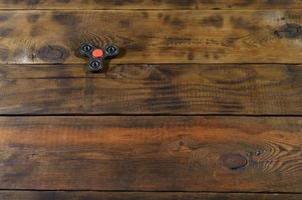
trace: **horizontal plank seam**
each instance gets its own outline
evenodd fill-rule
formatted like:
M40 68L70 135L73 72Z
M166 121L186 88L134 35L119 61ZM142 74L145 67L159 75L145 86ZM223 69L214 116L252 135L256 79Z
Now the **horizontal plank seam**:
M212 113L206 114L171 114L169 113L147 114L141 113L143 114L120 113L111 113L101 114L71 113L63 113L59 114L0 114L0 118L3 117L3 118L10 117L103 117L126 117L128 116L133 117L137 116L138 117L146 117L150 116L155 117L170 117L168 116L175 117L190 116L194 117L194 116L198 117L207 116L212 117L210 116L217 117L261 117L274 118L272 117L280 118L285 117L283 118L294 117L298 117L296 118L302 117L302 114L272 114L210 114Z
M209 63L201 62L203 63L187 62L167 63L153 63L147 62L149 63L136 63L128 62L126 63L115 63L110 65L114 65L116 66L121 65L184 65L188 64L193 65L302 65L302 62L292 63L277 63L279 62L273 63L264 63L250 62L236 63L232 62L228 63L224 62L225 63ZM11 66L9 65L16 66L22 66L35 65L39 66L39 65L43 66L47 65L54 66L61 65L59 66L70 65L81 65L86 66L87 63L83 62L74 63L70 62L72 63L4 63L0 64L0 66Z
M258 9L225 9L221 8L203 9L198 8L186 9L181 9L183 8L175 9L163 9L165 8L159 9L151 9L153 8L145 9L98 9L76 9L74 8L70 9L50 8L0 8L0 11L201 11L199 10L206 11L251 11L249 12L258 11L270 11L275 10L277 9L282 11L285 10L293 10L293 11L297 10L301 10L302 8L276 8Z
M153 191L143 190L71 190L73 189L65 190L52 190L42 189L44 190L36 189L0 189L0 191L5 191L10 192L14 191L23 192L91 192L110 193L114 192L127 193L174 193L201 194L273 194L302 194L301 192L268 192L264 191L254 192L247 192L231 191L227 192L217 191L179 191L181 190L173 191L166 191L168 190L163 191L157 190Z

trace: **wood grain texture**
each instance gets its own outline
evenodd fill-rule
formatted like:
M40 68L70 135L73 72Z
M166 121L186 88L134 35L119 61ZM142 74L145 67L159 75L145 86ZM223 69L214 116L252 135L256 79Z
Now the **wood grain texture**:
M83 1L79 0L46 0L42 1L38 0L0 0L0 8L3 9L82 9L149 9L201 9L199 10L208 9L282 9L289 8L293 9L302 8L302 3L298 0L230 0L232 1L224 0L96 0L87 0Z
M301 152L302 144L302 118L296 117L267 118L258 117L136 117L124 116L126 117L0 117L0 189L70 190L107 190L130 191L184 191L257 192L302 192L302 156Z
M104 11L19 11L1 11L0 20L0 63L36 64L47 63L84 63L88 61L76 55L78 47L85 41L102 47L109 43L114 42L122 48L122 52L119 58L113 59L112 63L196 63L301 63L302 53L301 49L302 43L302 30L301 26L302 20L301 10L226 11Z
M66 200L70 199L75 200L155 200L153 199L162 200L243 200L241 199L248 200L301 200L302 196L301 194L262 194L224 193L188 193L176 192L172 193L166 192L105 192L54 192L43 191L45 192L37 191L33 192L15 191L1 191L0 196L1 200Z
M0 70L0 114L238 114L261 115L302 115L302 66L298 65L198 65L194 64L180 65L171 65L110 65L106 73L94 74L86 72L85 65L1 65Z

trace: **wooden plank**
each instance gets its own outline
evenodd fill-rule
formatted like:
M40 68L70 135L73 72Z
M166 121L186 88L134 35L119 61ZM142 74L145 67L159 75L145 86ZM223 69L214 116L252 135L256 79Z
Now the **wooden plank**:
M302 66L298 65L198 65L194 64L178 65L169 65L111 65L105 73L94 74L86 72L85 66L79 65L4 65L0 67L0 114L235 114L262 115L302 115Z
M127 116L123 117L0 117L0 188L7 189L62 190L94 190L143 191L171 191L268 192L298 192L302 192L302 118L298 117L156 117L136 117Z
M132 1L110 0L87 0L83 1L79 0L49 0L45 1L35 0L24 0L20 1L10 0L0 0L0 8L3 9L201 9L199 10L208 9L285 9L289 8L294 9L298 9L302 8L302 3L298 0L272 0L274 1L268 0L265 1L261 0L233 0L231 1L223 0L162 0L158 1L154 0L138 0Z
M77 50L81 43L88 41L100 46L113 42L119 45L122 49L122 53L119 58L113 60L112 63L230 63L302 63L301 38L302 11L298 10L224 11L109 11L19 11L1 11L0 20L0 63L16 63L20 64L43 63L86 63L86 60L76 55Z
M166 192L69 192L62 192L58 191L54 192L50 191L27 191L1 191L0 196L2 200L66 200L70 199L75 200L114 200L132 200L136 199L145 200L152 200L156 199L161 200L219 200L223 199L232 200L243 200L241 199L250 200L301 200L302 196L301 194L275 194L235 193L188 193L176 192L172 193Z

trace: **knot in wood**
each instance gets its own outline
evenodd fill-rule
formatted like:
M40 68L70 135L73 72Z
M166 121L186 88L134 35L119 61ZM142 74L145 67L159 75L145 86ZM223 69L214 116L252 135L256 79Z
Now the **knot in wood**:
M240 154L233 153L229 153L221 156L219 160L221 165L231 170L236 170L242 168L246 166L248 162L246 158Z

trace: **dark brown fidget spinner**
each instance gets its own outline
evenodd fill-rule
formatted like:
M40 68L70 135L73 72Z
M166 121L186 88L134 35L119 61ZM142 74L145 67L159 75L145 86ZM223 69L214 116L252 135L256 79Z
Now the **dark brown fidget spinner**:
M99 72L103 70L104 68L104 64L105 60L110 59L117 56L119 53L119 49L115 44L111 44L107 45L104 49L102 48L98 48L93 45L89 43L85 43L81 45L80 50L79 50L81 55L89 58L89 61L87 65L89 71L92 72Z

